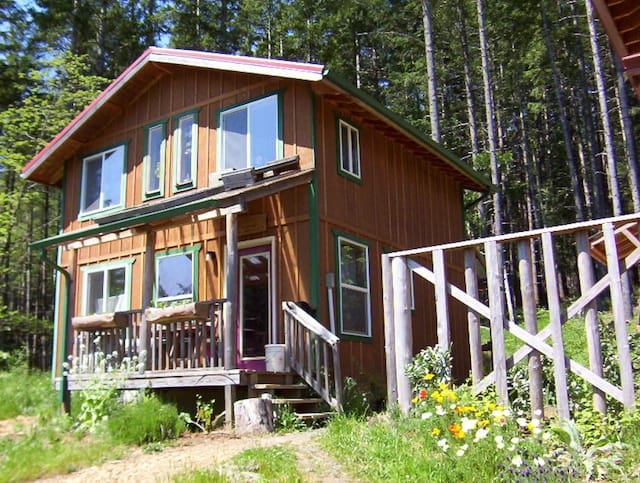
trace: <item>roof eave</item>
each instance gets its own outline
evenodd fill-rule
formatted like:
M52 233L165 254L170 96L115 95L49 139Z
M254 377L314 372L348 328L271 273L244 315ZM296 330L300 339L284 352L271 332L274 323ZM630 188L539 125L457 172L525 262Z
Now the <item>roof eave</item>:
M324 79L338 89L343 91L359 100L364 104L402 132L440 157L444 162L467 178L474 187L473 189L480 192L491 190L492 185L491 181L481 174L477 172L469 165L461 160L452 152L426 135L400 116L389 109L371 96L358 89L340 77L326 69L324 70Z

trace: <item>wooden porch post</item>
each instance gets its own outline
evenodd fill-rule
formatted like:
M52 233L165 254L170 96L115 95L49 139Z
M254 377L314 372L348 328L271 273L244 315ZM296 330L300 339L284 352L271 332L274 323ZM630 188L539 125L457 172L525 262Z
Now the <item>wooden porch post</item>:
M518 242L518 254L519 262L520 284L522 299L523 312L526 330L533 335L538 334L537 312L536 307L531 250L530 240L526 239ZM542 370L540 353L537 351L532 351L529 357L528 365L529 371L531 409L534 415L537 411L541 416L544 410L543 393Z
M438 345L444 349L450 349L450 343L449 316L447 290L446 265L444 251L440 249L433 250L433 266L435 277L435 294L437 322L437 331Z
M618 352L622 390L622 397L625 408L630 409L635 403L633 372L628 338L626 312L624 305L624 297L622 287L622 276L619 263L615 236L614 227L612 222L607 222L603 226L608 271L610 282L610 289Z
M482 380L484 374L483 365L483 359L481 343L480 318L475 311L468 309L468 315L467 317L468 323L471 362L472 382L474 385L478 383ZM473 299L478 299L478 288L476 266L476 256L475 249L471 248L464 251L465 263L465 279L466 293Z
M235 369L237 367L236 360L236 318L238 294L238 258L237 235L237 213L227 213L226 218L227 254L226 285L226 300L224 308L224 322L223 333L224 355L224 366L225 370ZM235 400L235 386L228 384L225 388L225 400L226 422L228 426L232 424L233 420L233 407Z
M153 287L155 276L155 232L150 229L146 234L146 242L144 260L143 290L142 303L142 309L143 309L140 329L139 354L145 353L144 361L139 361L144 364L143 370L147 368L147 361L151 360L148 352L149 332L149 328L144 309L151 306L153 298Z
M392 263L389 255L383 254L382 259L383 304L384 312L385 355L386 367L387 391L387 404L389 407L393 404L398 402L398 392L397 381L395 344L393 310L394 312L393 299L393 284Z
M409 268L405 257L395 257L392 262L393 286L394 326L395 337L396 371L399 407L403 413L408 413L411 407L411 383L405 373L406 366L411 362L413 353L410 294L409 285Z
M550 316L550 324L553 341L554 375L556 390L557 409L559 418L565 420L570 418L570 414L568 397L567 372L563 339L562 332L562 310L558 286L557 269L555 261L555 255L553 237L552 233L547 231L541 234L542 240L546 285Z
M502 273L502 257L500 251L501 250L496 241L485 242L485 251L490 314L491 337L494 369L496 380L496 393L499 403L503 405L508 405L507 371L504 336L505 314L503 286L504 280Z
M585 320L585 329L589 354L590 368L592 372L602 378L603 376L603 368L600 342L599 323L597 313L597 303L593 299L585 308L584 314ZM587 293L595 283L595 276L592 259L590 253L590 246L587 232L582 231L576 233L577 263L581 293L583 295ZM592 385L594 391L593 400L595 409L603 414L606 413L606 399L603 391Z

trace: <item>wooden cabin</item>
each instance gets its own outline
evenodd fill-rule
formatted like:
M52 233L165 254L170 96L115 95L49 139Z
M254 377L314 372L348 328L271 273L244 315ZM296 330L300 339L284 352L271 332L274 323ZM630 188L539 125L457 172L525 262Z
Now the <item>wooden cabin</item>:
M462 190L485 191L489 183L451 153L371 98L319 65L150 47L23 168L24 178L60 188L63 193L61 233L33 244L38 250L57 248L57 299L54 368L60 378L69 355L74 356L69 389L81 387L82 373L137 357L125 387L182 388L225 387L227 403L246 394L254 375L265 371L271 345L285 344L285 368L301 376L334 405L342 377L350 376L384 395L385 365L381 256L385 252L464 239ZM433 295L423 295L428 302L413 310L415 350L436 341ZM455 349L468 370L466 312L460 311L461 322L451 330ZM464 263L452 260L461 275Z

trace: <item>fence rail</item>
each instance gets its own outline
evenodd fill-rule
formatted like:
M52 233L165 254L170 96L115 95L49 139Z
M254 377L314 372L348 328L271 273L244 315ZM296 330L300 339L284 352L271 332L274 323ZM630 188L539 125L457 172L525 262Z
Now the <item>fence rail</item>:
M553 361L557 411L561 418L570 418L567 372L571 371L591 384L594 391L594 405L601 413L606 410L605 394L631 408L635 403L633 373L628 337L625 298L624 273L640 261L639 214L629 215L501 236L391 253L382 256L385 312L385 330L390 401L397 401L405 412L411 407L411 388L403 370L412 358L411 346L410 273L415 274L434 286L438 344L447 348L450 342L449 302L454 299L466 306L471 362L471 377L475 391L479 392L494 384L500 402L508 405L507 370L528 357L532 410L543 410L541 354ZM597 312L597 301L609 294L620 368L620 384L604 379L600 339L601 327ZM558 279L557 252L559 239L576 250L572 265L576 268L580 296L567 307L563 306ZM589 357L589 368L567 357L564 345L562 327L566 321L580 314L584 316L586 341ZM538 330L535 274L538 264L544 266L541 289L545 293L550 322L546 328ZM447 260L456 251L464 251L464 285L458 286L450 281ZM492 372L484 373L480 323L484 321L489 325L492 348ZM522 324L518 324L511 310L507 313L506 308L511 289L507 282L512 278L519 280L514 298L521 301ZM507 331L524 345L508 358L505 348L505 335ZM509 273L503 261L506 249L515 255L517 269ZM598 261L604 274L598 281L593 261Z

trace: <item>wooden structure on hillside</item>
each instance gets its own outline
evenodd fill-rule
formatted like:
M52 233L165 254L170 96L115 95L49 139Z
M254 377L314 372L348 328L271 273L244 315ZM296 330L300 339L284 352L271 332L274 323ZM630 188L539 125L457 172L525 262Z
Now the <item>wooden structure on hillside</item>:
M611 45L620 59L624 71L630 81L635 88L637 94L640 98L640 3L636 0L591 0L609 38Z
M622 292L621 275L640 262L640 214L623 216L500 236L398 252L383 255L383 270L385 285L385 332L387 336L389 399L398 402L405 412L411 407L411 388L403 369L412 358L412 327L408 305L410 298L409 278L411 273L432 284L435 295L439 346L448 347L451 341L450 333L458 322L450 318L451 307L455 302L467 310L472 383L475 391L480 392L494 384L500 402L508 404L507 369L528 357L532 410L543 410L542 383L540 353L553 361L558 416L565 419L570 417L567 378L569 370L589 382L594 389L594 405L601 413L606 410L605 395L612 397L629 409L635 405L634 380ZM597 299L605 295L609 293L620 369L620 384L604 379L600 339L603 328L597 312ZM560 237L568 237L575 248L580 294L569 306L564 306L560 298L556 260L556 247ZM517 299L522 301L522 321L511 320L506 313L502 253L508 248L517 251L519 288ZM586 367L567 357L564 346L562 328L566 321L581 314L585 317L585 342L588 348L590 368ZM550 321L549 325L539 330L534 287L535 270L533 248L540 251ZM481 320L487 321L492 345L492 370L488 373L482 363ZM509 356L505 350L505 335L506 331L525 345ZM461 254L465 259L464 284L460 282L450 261ZM604 264L605 275L597 281L595 276L594 261ZM545 341L551 336L552 343Z
M463 239L461 190L485 191L489 183L454 156L375 101L327 71L324 66L183 50L150 48L44 148L22 171L25 178L61 188L64 194L61 233L33 244L36 249L58 248L59 281L57 292L55 375L62 376L62 364L72 352L82 359L79 367L93 367L99 350L89 344L99 336L117 359L137 357L138 370L127 380L128 387L176 388L225 386L228 409L238 394L245 393L251 373L265 370L266 345L285 343L291 360L290 367L335 406L341 376L352 376L367 386L384 385L385 371L380 255L387 251ZM414 315L424 322L415 340L422 345L435 341L435 320L424 310ZM289 304L301 300L316 320ZM460 350L461 372L468 367L467 350ZM467 338L465 329L451 336L462 344ZM70 388L79 388L82 376L71 376Z

